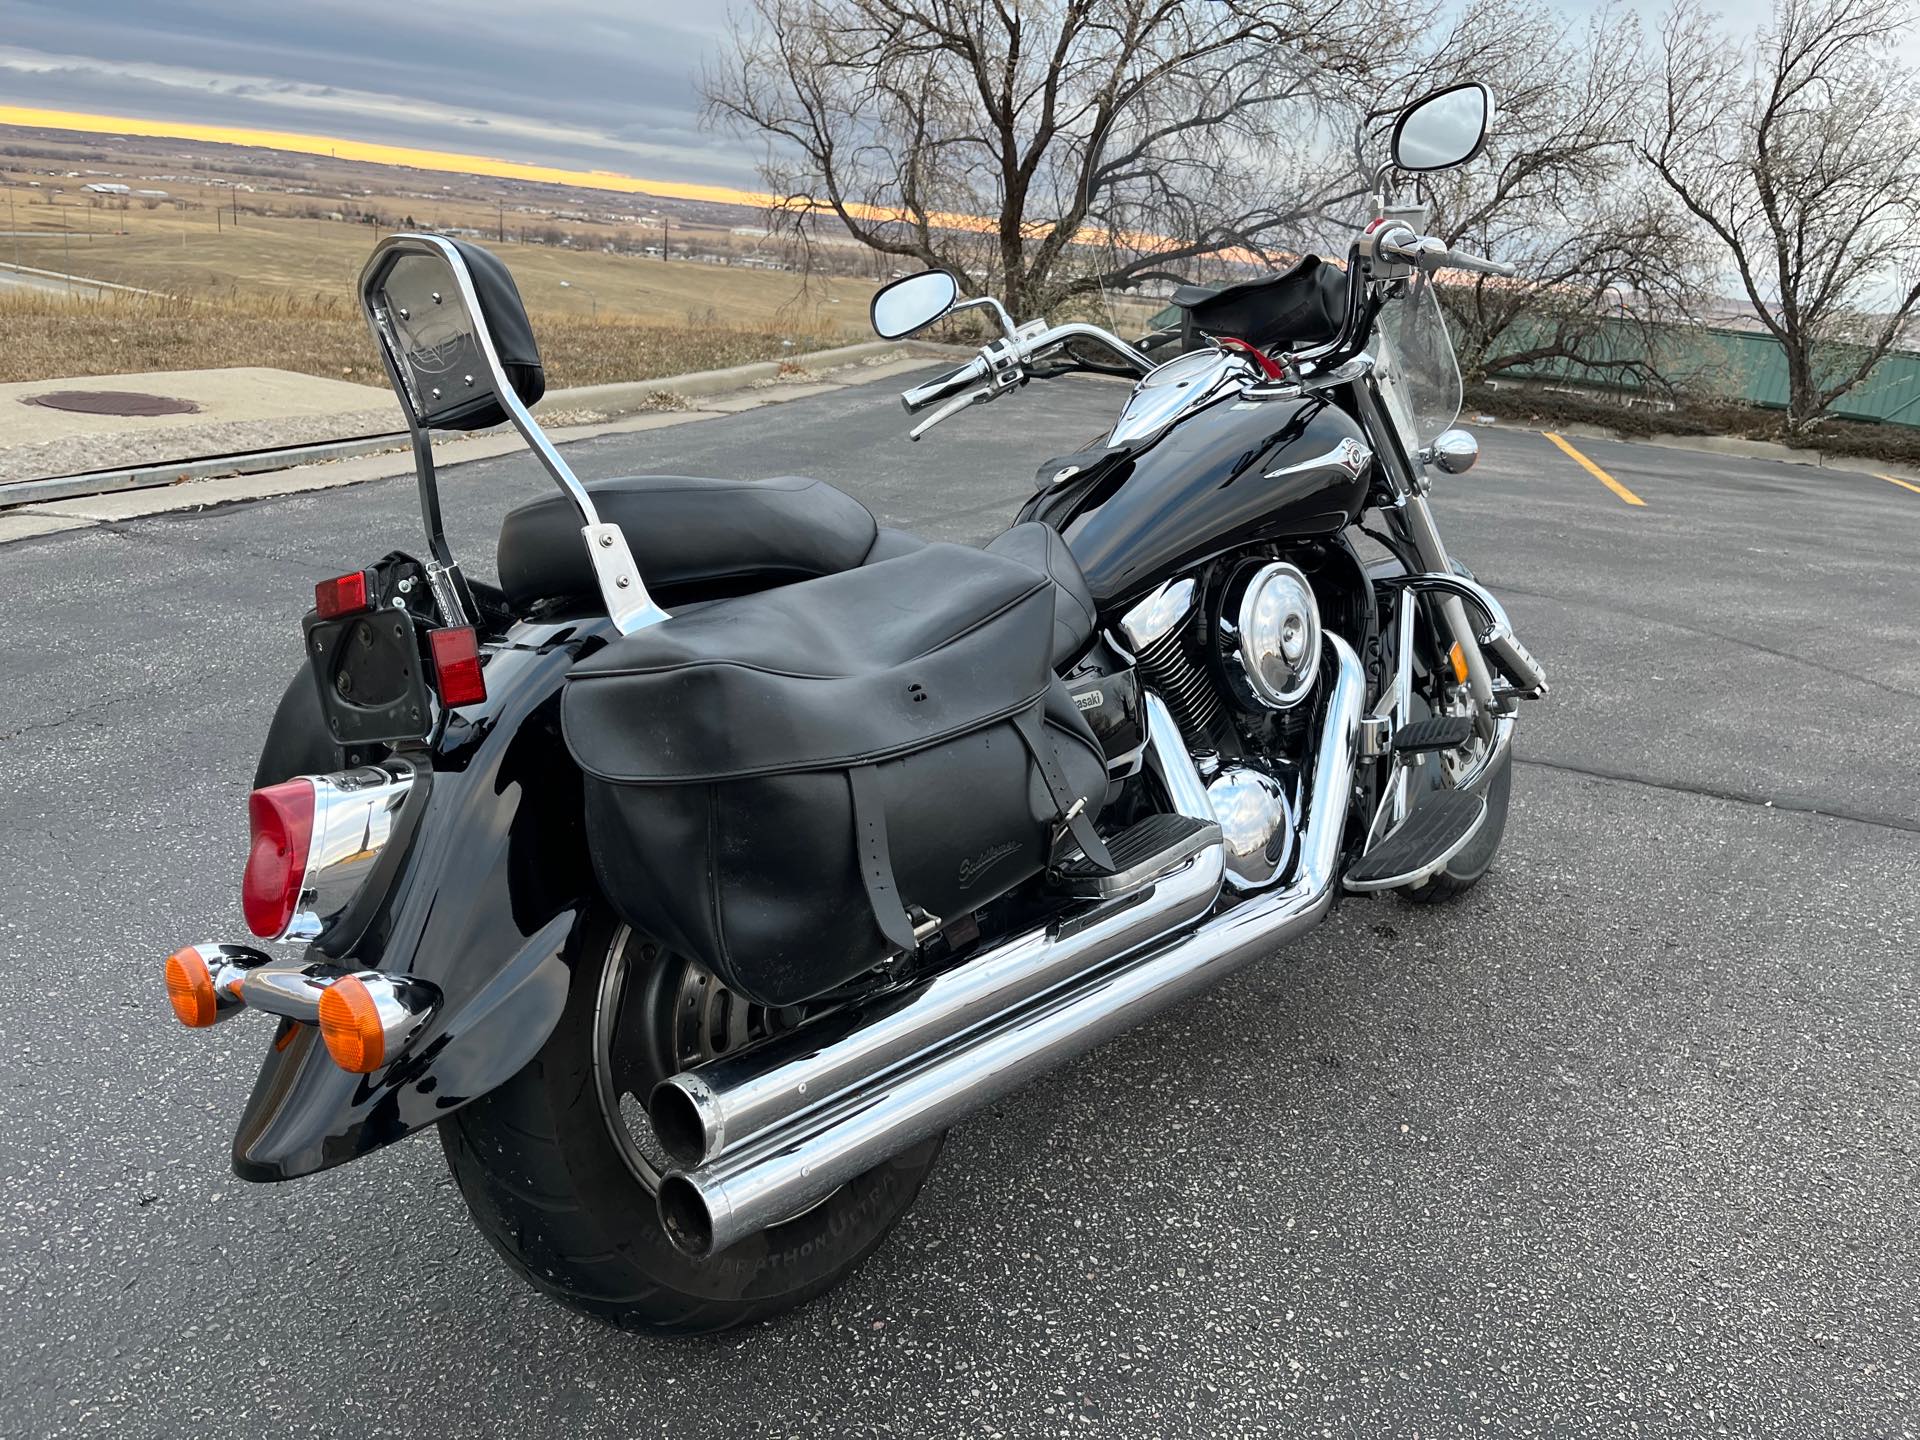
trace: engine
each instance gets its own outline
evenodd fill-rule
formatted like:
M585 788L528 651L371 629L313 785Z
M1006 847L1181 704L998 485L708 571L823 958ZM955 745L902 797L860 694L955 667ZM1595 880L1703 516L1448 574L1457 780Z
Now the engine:
M1319 598L1330 580L1317 554L1283 558L1268 552L1248 552L1224 558L1159 586L1125 614L1119 629L1134 652L1141 682L1165 700L1195 756L1224 836L1229 884L1242 892L1264 888L1285 876L1292 861L1303 769L1305 735L1322 662L1324 629Z

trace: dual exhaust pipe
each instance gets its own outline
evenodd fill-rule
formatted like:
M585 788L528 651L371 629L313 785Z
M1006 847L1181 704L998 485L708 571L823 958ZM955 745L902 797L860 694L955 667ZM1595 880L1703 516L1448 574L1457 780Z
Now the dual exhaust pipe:
M939 977L837 1012L660 1082L647 1105L657 1137L680 1166L661 1182L657 1205L668 1235L687 1254L707 1256L810 1208L856 1176L960 1121L1032 1079L1229 975L1319 922L1331 902L1353 783L1365 690L1364 672L1350 645L1328 634L1333 666L1294 879L1208 918L1220 896L1224 857L1218 841L1140 893L1094 904L1046 928L1028 932ZM1215 818L1178 729L1159 697L1148 694L1149 754L1176 810L1200 820Z

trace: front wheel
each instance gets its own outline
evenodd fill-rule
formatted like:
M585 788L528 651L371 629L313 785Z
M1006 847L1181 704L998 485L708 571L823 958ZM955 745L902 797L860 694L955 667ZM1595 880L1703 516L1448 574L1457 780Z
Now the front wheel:
M663 951L600 908L577 929L567 956L573 976L563 1018L533 1062L506 1084L447 1118L440 1127L447 1162L477 1226L511 1267L550 1297L623 1328L666 1334L710 1333L769 1317L824 1293L861 1264L911 1205L939 1154L943 1137L935 1137L858 1177L817 1205L718 1254L695 1260L674 1247L658 1216L655 1195L668 1163L639 1104L659 1079L793 1022L794 1015L748 1004L692 962Z
M1483 794L1488 806L1487 815L1470 841L1436 874L1427 880L1398 892L1408 901L1419 904L1435 904L1454 899L1473 887L1487 873L1501 844L1508 819L1512 758L1510 749L1499 757L1484 782Z

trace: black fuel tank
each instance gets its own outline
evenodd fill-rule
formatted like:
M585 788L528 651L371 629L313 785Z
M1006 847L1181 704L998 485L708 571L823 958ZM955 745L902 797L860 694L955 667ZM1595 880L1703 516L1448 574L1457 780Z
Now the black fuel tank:
M1357 516L1367 496L1372 452L1358 423L1325 398L1227 398L1182 421L1147 447L1035 496L1019 518L1045 520L1063 534L1085 574L1095 600L1101 607L1132 597L1190 562L1250 540L1336 534Z

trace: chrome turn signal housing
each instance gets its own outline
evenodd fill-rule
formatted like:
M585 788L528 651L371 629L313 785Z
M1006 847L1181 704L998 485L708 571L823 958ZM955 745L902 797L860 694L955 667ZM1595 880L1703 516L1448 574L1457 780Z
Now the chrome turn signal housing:
M177 1018L189 1028L206 1028L231 1017L245 1007L243 984L249 972L269 962L269 956L247 947L217 943L185 946L168 957L164 966L168 1000Z
M320 993L317 1018L325 1045L334 1062L349 1073L368 1074L382 1068L404 1048L430 1017L438 995L432 986L408 977L365 971L338 977Z
M1455 475L1464 473L1477 463L1480 451L1476 437L1465 429L1453 428L1442 432L1421 454L1422 463L1431 464L1446 474Z

